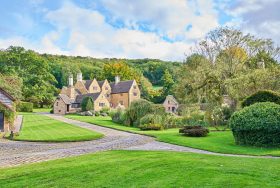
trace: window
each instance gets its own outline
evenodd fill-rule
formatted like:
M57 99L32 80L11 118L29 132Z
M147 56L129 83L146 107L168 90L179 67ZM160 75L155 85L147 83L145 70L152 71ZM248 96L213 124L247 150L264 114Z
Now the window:
M135 92L132 94L135 96L137 96L137 93Z
M124 105L124 102L122 101L118 102L121 104L119 105Z
M170 109L172 108L168 107L168 111L170 111Z
M57 102L56 105L57 106L60 104Z
M108 87L105 87L105 90L108 90Z
M99 103L100 108L101 107L104 107L105 105L105 103Z
M135 89L137 89L137 86L135 85L132 87Z
M94 85L93 90L97 90L97 87L95 86Z
M123 96L123 93L121 93L120 96Z
M80 104L78 103L74 103L70 106L73 108L79 108L80 106Z
M168 99L168 104L170 104L170 101Z
M110 96L110 94L106 94L106 97L109 98Z

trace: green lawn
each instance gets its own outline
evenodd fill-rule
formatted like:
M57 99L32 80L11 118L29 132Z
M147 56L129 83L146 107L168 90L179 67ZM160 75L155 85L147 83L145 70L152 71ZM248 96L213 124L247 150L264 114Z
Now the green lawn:
M67 115L66 117L86 122L99 125L117 129L127 131L143 134L154 136L160 141L185 146L216 152L223 153L235 154L256 155L267 155L280 156L280 148L262 148L243 146L235 145L233 137L231 131L215 131L211 132L207 137L188 137L182 136L178 133L178 129L171 129L160 131L142 131L137 128L123 126L112 122L110 117L95 117L72 115Z
M55 120L46 116L33 113L20 113L24 116L22 129L19 135L15 137L15 140L33 141L54 142L77 141L94 140L102 137L103 135L99 133L86 129Z
M32 112L50 112L51 108L36 108L32 110L34 111Z
M0 178L0 184L2 188L23 187L122 187L120 188L129 187L202 187L280 187L280 181L279 177L280 171L280 164L278 159L258 159L231 157L213 156L198 154L171 152L123 151L109 151L95 154L86 155L57 160L11 168L1 169Z
M154 84L152 88L155 90L159 90L163 88L163 86L155 85Z

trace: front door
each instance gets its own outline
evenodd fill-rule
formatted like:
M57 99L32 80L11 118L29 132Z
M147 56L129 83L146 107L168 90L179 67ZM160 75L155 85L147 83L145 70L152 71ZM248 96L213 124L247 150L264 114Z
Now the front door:
M2 112L0 112L0 132L3 131L4 131L4 113Z

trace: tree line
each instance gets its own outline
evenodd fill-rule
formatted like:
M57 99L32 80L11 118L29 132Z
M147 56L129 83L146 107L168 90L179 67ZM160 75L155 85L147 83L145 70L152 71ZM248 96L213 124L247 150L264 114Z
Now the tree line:
M179 70L181 64L177 62L169 62L153 59L119 59L111 58L99 59L88 57L41 54L31 50L27 50L22 47L13 46L0 51L0 86L10 92L15 97L23 101L31 102L36 106L51 105L55 97L63 86L67 86L68 76L71 74L75 75L79 72L82 72L84 80L96 78L98 80L108 79L110 81L114 81L115 75L120 75L122 80L136 79L143 91L142 93L142 97L156 102L161 102L166 94L166 91L153 89L153 85L162 86L167 85L164 79L164 75L168 74L172 79L177 79L176 74L176 70Z

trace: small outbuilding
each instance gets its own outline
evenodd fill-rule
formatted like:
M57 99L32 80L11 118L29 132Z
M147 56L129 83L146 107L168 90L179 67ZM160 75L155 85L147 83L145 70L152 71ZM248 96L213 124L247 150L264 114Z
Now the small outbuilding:
M0 132L8 132L10 128L10 125L13 125L16 115L15 110L15 103L14 105L15 100L9 93L4 90L5 89L0 88Z
M166 112L173 113L177 113L177 112L179 105L178 101L177 101L173 95L168 95L165 100L163 104L164 107Z

